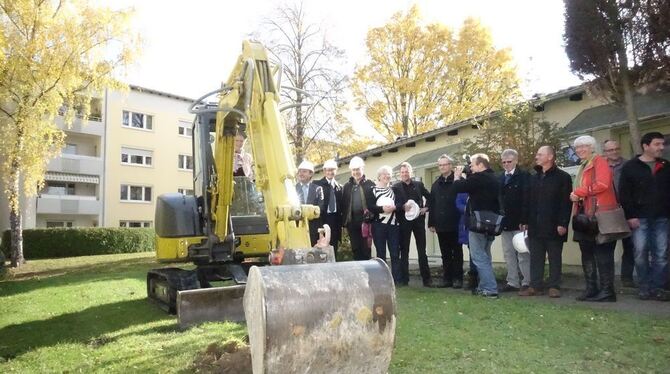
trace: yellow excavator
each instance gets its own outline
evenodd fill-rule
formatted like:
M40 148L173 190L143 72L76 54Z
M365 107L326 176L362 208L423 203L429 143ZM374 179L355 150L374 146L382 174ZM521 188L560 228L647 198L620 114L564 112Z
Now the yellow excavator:
M221 89L208 93L194 102L190 109L195 115L192 131L194 166L194 196L171 193L158 196L155 221L157 259L162 262L191 262L196 268L185 269L170 267L151 270L147 276L148 297L170 313L177 313L180 326L185 327L206 321L247 321L254 372L387 372L394 339L396 309L394 284L387 265L380 260L335 263L327 226L316 246L311 247L308 221L319 217L319 207L300 203L296 190L296 169L280 111L292 108L290 104L280 109L281 65L272 63L265 48L258 42L245 41L234 69ZM254 163L254 180L244 176L234 176L234 138L241 133L247 134ZM216 95L216 101L207 101Z

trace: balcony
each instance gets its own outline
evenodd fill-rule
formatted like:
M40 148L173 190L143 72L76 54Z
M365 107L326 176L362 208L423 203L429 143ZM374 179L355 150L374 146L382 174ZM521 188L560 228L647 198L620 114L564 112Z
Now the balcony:
M37 200L36 214L67 214L90 215L99 215L101 211L101 202L94 196L66 195L52 195L42 194Z
M58 127L64 131L93 135L101 137L104 135L104 125L101 119L96 117L91 116L88 120L85 121L80 118L79 117L75 118L73 122L69 128L64 123L63 116L56 116L55 122Z
M103 163L102 158L78 155L66 154L62 154L61 156L52 160L48 165L46 170L57 172L74 173L92 175L103 175Z

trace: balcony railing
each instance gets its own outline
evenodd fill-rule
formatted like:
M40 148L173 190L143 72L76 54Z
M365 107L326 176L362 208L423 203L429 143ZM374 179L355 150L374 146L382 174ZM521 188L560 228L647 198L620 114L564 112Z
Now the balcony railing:
M94 196L70 195L52 195L42 194L37 200L37 205L36 210L38 214L68 214L91 215L99 215L101 211L101 202Z
M90 117L85 122L82 118L76 117L70 127L65 125L64 120L62 116L58 116L55 120L56 125L63 130L78 133L100 136L103 136L104 132L104 126L100 118L94 117Z
M47 167L47 170L52 171L59 172L74 173L92 175L103 175L103 158L78 155L66 154L62 154L61 156L51 160Z

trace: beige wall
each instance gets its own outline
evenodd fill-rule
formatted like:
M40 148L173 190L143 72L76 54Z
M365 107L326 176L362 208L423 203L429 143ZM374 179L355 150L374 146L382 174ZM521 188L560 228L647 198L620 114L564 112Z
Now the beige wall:
M188 113L189 102L159 95L132 90L127 92L109 92L107 104L107 121L105 159L105 197L103 226L118 227L121 220L140 221L154 221L155 202L158 195L169 192L176 192L178 188L192 186L192 172L178 170L178 154L191 155L191 139L178 134L178 120L192 122L194 116ZM120 197L121 184L151 187L151 202L121 202ZM151 166L128 165L121 163L121 147L145 150L153 152ZM122 126L122 114L124 110L153 115L152 130L135 129Z

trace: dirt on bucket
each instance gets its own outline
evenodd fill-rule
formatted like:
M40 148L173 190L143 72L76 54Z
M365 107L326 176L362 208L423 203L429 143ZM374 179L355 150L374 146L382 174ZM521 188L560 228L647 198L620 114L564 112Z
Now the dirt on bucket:
M232 340L222 344L218 343L212 343L202 352L197 355L193 362L193 367L197 373L246 374L251 374L252 372L250 349L248 345L244 343L234 340Z

